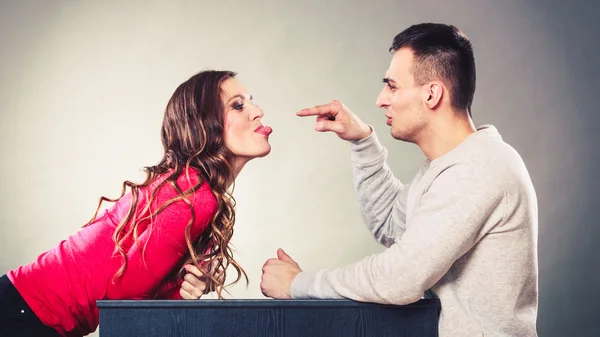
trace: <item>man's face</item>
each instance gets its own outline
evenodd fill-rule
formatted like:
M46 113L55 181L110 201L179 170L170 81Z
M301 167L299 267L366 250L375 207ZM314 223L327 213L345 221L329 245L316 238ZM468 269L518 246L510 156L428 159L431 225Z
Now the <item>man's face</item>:
M387 124L391 126L391 135L396 139L415 143L421 130L425 129L426 123L423 108L421 87L415 87L414 78L412 73L413 63L413 54L411 50L407 48L402 48L395 52L384 78L385 86L382 90L377 100L376 105L386 110Z

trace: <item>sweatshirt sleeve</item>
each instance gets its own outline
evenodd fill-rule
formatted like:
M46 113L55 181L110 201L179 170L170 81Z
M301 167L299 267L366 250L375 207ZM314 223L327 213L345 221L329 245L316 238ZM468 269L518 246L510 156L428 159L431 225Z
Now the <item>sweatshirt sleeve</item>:
M408 186L403 184L395 177L386 163L387 155L387 150L382 146L373 130L370 136L361 140L351 142L351 155L354 171L354 182L360 211L365 224L377 241L386 247L391 246L395 241L397 236L405 230L406 216L406 205Z
M160 284L188 250L185 238L185 230L191 218L192 212L189 207L182 199L169 205L161 212L155 216L138 238L139 244L133 243L126 252L128 264L124 273L120 278L110 277L106 295L111 299L118 299L137 298L141 295L148 294ZM216 209L216 202L210 190L204 186L188 198L194 206L195 219L190 233L192 240L200 235L207 227ZM178 195L174 188L169 185L164 185L158 193L155 209ZM124 261L118 252L112 259L115 273Z
M399 241L381 253L370 256L346 267L327 270L320 270L315 273L303 272L297 275L292 284L291 294L293 298L347 298L359 301L392 304L408 304L416 301L447 272L453 263L470 249L489 231L490 227L502 221L506 209L503 186L501 177L490 177L487 172L465 165L455 165L444 170L433 182L429 189L423 196L419 208L415 210L410 224Z

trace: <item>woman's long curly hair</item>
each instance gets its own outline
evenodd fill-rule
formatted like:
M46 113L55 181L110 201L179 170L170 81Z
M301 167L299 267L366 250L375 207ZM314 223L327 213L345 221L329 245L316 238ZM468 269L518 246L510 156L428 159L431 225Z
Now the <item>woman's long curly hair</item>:
M145 167L146 179L141 185L125 180L120 197L116 199L101 197L94 217L84 227L94 222L103 201L115 202L124 196L127 186L131 189L132 201L128 211L115 230L113 237L116 248L125 261L114 277L120 277L127 267L127 257L122 244L132 239L138 244L138 226L141 222L149 220L174 202L182 200L191 208L192 216L187 225L185 234L188 251L169 275L167 280L175 283L185 276L184 264L192 264L199 268L201 262L208 264L210 272L206 273L207 291L216 291L219 299L223 298L222 293L225 287L236 283L243 277L248 281L246 273L234 259L230 245L235 219L235 200L227 189L233 181L231 160L234 155L225 147L224 134L225 108L222 101L222 84L225 80L236 77L236 73L228 71L205 70L193 76L177 88L168 103L163 120L161 137L165 155L156 166ZM187 197L196 192L203 182L208 183L217 201L217 210L206 230L194 241L189 237L194 218L193 206ZM152 203L161 187L168 183L178 192L178 196L166 202L152 214L148 212ZM164 173L168 176L153 191L142 211L138 215L139 189L149 185ZM187 173L189 168L194 168L199 174L198 183L187 191L182 191L176 183L177 178L183 173ZM238 275L233 282L225 285L226 271L231 264Z

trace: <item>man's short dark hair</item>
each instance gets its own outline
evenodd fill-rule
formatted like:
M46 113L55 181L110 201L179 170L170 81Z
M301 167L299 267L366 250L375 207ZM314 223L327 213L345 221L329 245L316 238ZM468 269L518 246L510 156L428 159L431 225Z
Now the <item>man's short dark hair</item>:
M421 85L433 80L440 80L449 88L451 105L455 110L466 111L471 115L471 106L474 96L476 81L476 75L473 49L470 41L456 26L434 23L422 23L410 27L396 35L390 48L390 52L395 52L403 48L409 48L413 53L415 62L412 70L416 85Z

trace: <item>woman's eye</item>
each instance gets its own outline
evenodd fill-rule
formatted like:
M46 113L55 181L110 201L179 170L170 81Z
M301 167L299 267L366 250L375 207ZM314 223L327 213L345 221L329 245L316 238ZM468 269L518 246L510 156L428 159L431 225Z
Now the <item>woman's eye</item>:
M233 107L235 110L239 110L239 111L243 110L244 104L242 103L237 103L233 105Z

